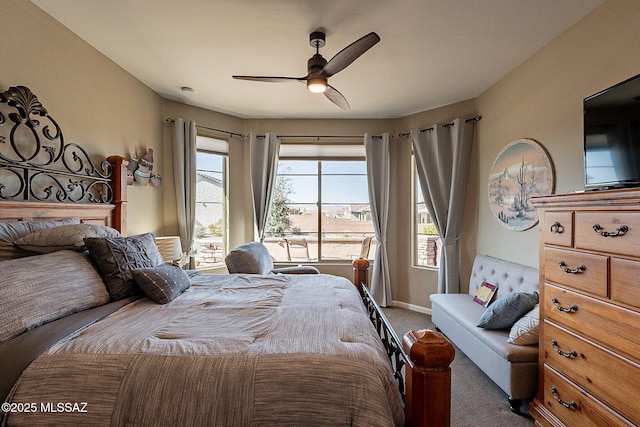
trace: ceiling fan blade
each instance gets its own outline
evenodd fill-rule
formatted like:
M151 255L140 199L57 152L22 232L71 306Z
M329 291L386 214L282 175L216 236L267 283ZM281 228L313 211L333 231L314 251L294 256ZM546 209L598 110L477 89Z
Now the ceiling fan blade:
M305 82L307 77L302 77L298 78L292 77L283 77L261 76L241 76L235 75L231 77L235 78L234 79L254 81L263 82L268 82L281 83L285 82L298 81Z
M330 85L328 85L326 90L325 90L324 94L329 100L335 104L340 108L345 111L350 110L350 106L348 102L344 96L340 92Z
M329 77L344 69L374 45L380 41L380 37L375 32L371 32L349 45L339 52L326 64L321 73L324 76Z

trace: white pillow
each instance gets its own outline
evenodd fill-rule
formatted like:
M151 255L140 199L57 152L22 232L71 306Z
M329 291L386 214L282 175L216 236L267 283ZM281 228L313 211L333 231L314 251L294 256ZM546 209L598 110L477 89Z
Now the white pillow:
M515 323L511 328L507 342L516 345L529 345L538 344L539 332L539 304L538 304Z

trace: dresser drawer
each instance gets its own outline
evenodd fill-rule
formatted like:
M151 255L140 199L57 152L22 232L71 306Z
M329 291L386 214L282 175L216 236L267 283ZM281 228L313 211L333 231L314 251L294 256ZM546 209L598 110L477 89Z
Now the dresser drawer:
M638 248L640 245L640 212L626 211L618 212L576 212L575 223L575 247L577 248L618 254L631 255L638 255ZM599 226L599 231L594 230L594 226Z
M633 424L613 412L602 403L566 379L546 365L544 371L543 397L545 406L559 419L567 426L595 426L599 427L606 426L628 426Z
M617 306L565 289L546 283L544 289L544 297L541 310L544 318L575 331L580 331L580 335L587 337L631 358L636 362L640 362L638 351L640 347L640 313L632 310Z
M550 281L597 295L607 297L608 263L608 257L568 250L549 248L544 249L545 258L544 262L545 278Z
M611 258L611 299L622 303L631 305L640 308L640 262L615 258Z
M640 420L640 407L635 400L628 397L640 395L640 385L637 380L640 376L640 366L589 342L550 323L545 321L543 342L545 363L550 366L611 407L631 418Z
M549 211L544 214L545 229L543 231L544 244L547 244L571 247L573 246L573 211Z

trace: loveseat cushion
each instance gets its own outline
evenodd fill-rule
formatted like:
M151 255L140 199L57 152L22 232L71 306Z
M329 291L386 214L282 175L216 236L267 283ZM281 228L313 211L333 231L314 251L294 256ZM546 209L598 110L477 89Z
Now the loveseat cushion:
M481 341L503 358L510 362L535 362L538 358L538 350L537 346L520 346L507 343L509 335L509 330L489 330L475 326L484 312L485 308L473 301L473 296L466 294L431 294L432 311L440 310L442 315L446 316L448 322L454 322L467 332ZM443 324L435 324L447 335L447 326Z
M539 269L485 255L478 254L475 258L469 281L469 294L474 296L480 286L485 282L497 286L495 299L510 293L531 293L538 290L539 286Z

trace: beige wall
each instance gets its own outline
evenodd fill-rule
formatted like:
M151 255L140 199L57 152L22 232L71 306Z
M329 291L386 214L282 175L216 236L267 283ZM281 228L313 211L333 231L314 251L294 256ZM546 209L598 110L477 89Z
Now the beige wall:
M556 193L564 193L583 189L583 151L582 103L584 98L621 81L640 73L640 2L633 0L609 0L581 21L555 39L477 98L477 109L482 118L478 125L475 178L471 179L467 204L476 214L465 217L464 240L466 245L475 239L475 246L471 251L490 255L533 266L538 266L538 226L523 232L506 231L491 214L488 202L487 178L494 159L503 147L515 139L533 138L545 147L554 163L556 175Z
M129 146L138 145L155 149L154 158L157 165L162 165L164 160L160 153L162 145L160 97L117 65L90 46L29 1L17 0L1 0L0 5L0 16L2 20L2 35L0 39L0 88L21 85L29 87L61 127L66 142L78 143L93 155L104 157L111 155L129 156ZM162 223L159 188L151 187L129 186L128 233L133 234L149 231L157 232Z
M640 20L640 2L633 0L610 0L556 39L475 99L393 120L260 120L242 119L162 99L137 80L29 2L20 0L1 0L0 7L3 23L0 41L0 87L22 84L30 87L61 125L67 141L78 142L96 155L129 154L129 146L138 145L154 148L157 170L164 176L161 188L129 186L129 235L150 230L163 235L176 233L175 189L172 181L171 126L165 122L165 118L195 119L199 125L245 134L271 132L282 134L354 134L390 132L394 135L392 146L392 189L389 246L393 249L390 258L395 300L411 306L430 307L428 296L436 290L437 275L433 270L411 267L411 195L410 140L397 134L462 116L482 115L482 120L477 124L463 224L461 274L465 291L474 254L482 253L537 267L537 227L524 232L508 232L491 215L487 200L487 177L494 158L505 145L518 138L535 138L548 150L555 165L557 193L582 189L582 98L640 72L640 41L637 25ZM253 228L248 179L247 138L230 139L230 246L252 239ZM351 276L350 266L323 266L325 272Z

